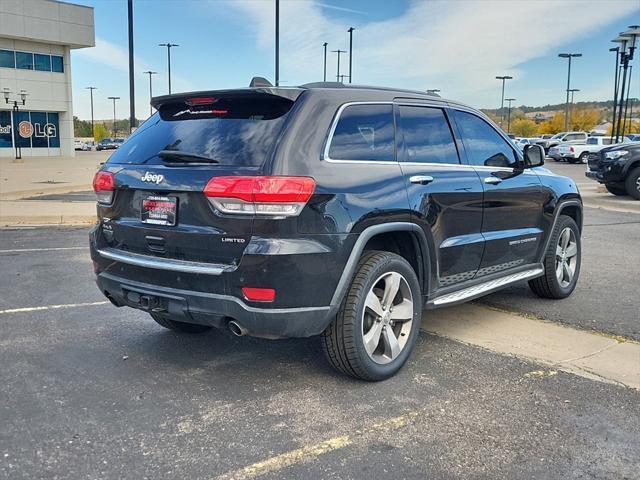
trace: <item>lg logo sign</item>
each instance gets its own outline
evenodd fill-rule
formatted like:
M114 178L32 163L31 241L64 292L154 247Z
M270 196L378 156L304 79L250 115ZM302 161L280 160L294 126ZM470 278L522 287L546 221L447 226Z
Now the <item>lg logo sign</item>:
M33 136L41 138L50 137L56 137L57 133L56 126L51 123L47 123L43 125L39 123L32 123L28 121L21 121L18 126L18 131L19 135L23 138L29 138Z

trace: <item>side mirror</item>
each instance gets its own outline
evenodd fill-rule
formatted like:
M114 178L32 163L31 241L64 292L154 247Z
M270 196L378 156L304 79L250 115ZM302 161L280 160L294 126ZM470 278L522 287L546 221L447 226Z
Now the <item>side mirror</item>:
M524 145L524 168L529 168L536 167L544 165L545 154L544 150L541 146L536 144L532 145Z

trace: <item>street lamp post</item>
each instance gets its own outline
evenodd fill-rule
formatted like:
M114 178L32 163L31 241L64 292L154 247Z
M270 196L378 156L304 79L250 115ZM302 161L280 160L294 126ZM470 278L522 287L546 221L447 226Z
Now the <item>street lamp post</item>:
M150 117L153 113L153 108L151 105L151 100L153 96L152 93L152 75L156 74L159 72L151 71L145 71L144 74L148 74L149 78L149 87L150 107Z
M580 91L580 89L570 89L571 97L570 101L569 118L569 126L571 126L571 122L573 109L574 105L574 93Z
M631 25L627 31L621 33L620 36L612 41L620 43L620 57L623 71L621 88L619 89L620 95L617 115L618 115L616 130L616 143L620 136L624 136L627 114L629 103L631 76L632 66L628 65L633 58L636 47L636 42L640 34L640 26L636 25Z
M97 87L91 86L85 88L90 90L90 97L91 117L91 126L92 136L95 141L94 119L93 95L93 90L97 89Z
M611 136L613 137L615 130L616 109L617 105L618 91L618 83L619 61L619 55L620 47L609 48L609 52L615 52L615 56L616 60L615 62L614 81L614 99L612 117L612 131Z
M107 98L113 101L113 134L114 140L116 137L117 130L116 127L116 100L120 100L120 97L111 96Z
M325 42L323 44L324 53L323 72L323 81L326 82L327 64L327 48L328 44L329 43Z
M170 52L172 47L176 47L180 45L177 44L168 43L160 44L158 45L167 48L168 75L168 93L171 94L171 57Z
M508 112L507 129L507 133L510 133L510 122L511 114L512 102L516 100L515 98L507 98L504 100L508 102Z
M280 82L279 81L279 0L275 0L275 86L278 87Z
M564 58L568 58L568 68L567 83L566 92L565 115L565 123L564 128L566 132L568 128L569 118L569 103L570 87L571 65L572 58L576 57L580 57L583 55L580 53L560 53L557 57Z
M19 94L20 100L16 99L12 101L13 105L12 107L14 123L17 118L17 114L19 111L19 106L20 102L23 106L26 104L26 100L27 94L25 90L21 90ZM15 154L15 160L21 160L21 148L15 141L16 137L14 133L13 138L14 138ZM3 93L4 93L5 103L8 104L10 103L10 91L8 88L4 88ZM15 129L15 123L14 126Z
M514 78L510 76L496 76L495 78L502 81L501 105L500 111L501 110L500 124L501 128L503 126L504 118L504 99L505 85L505 81Z
M353 40L353 35L354 27L351 27L348 29L349 35L349 83L352 83L352 62Z
M339 82L340 80L340 57L341 53L346 53L346 51L338 49L331 52L333 53L337 53L337 68L336 81Z

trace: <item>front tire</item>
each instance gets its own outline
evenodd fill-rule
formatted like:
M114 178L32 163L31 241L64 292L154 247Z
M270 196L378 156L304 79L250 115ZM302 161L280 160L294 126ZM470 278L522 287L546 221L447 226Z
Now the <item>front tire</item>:
M410 264L400 256L389 252L369 251L361 258L355 276L335 318L322 335L321 340L325 355L330 364L340 372L366 381L380 381L393 376L407 361L419 334L422 311L422 294L417 276Z
M638 167L629 172L625 182L626 192L633 198L640 201L640 167Z
M580 232L575 221L569 216L561 215L558 220L552 233L548 248L543 261L545 272L542 276L529 281L529 285L533 292L541 298L560 299L568 297L574 290L579 277L581 261L581 243Z
M584 153L580 154L579 159L580 163L585 164L589 163L588 162L589 152L582 152Z
M160 325L167 329L181 333L195 334L199 333L203 333L209 331L213 327L204 325L188 323L174 320L164 316L152 313L151 312L151 317Z
M617 196L626 196L627 192L625 187L613 184L605 184L605 187L609 193L610 193Z

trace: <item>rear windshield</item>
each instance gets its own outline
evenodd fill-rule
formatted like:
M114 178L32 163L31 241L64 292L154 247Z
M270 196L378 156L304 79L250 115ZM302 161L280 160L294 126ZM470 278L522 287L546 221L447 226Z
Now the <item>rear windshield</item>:
M261 166L269 155L277 139L293 101L273 95L251 96L224 98L202 97L184 99L162 106L160 110L143 123L109 159L109 164L162 164L163 160L158 155L159 151L168 150L205 156L215 160L221 165L254 166Z

